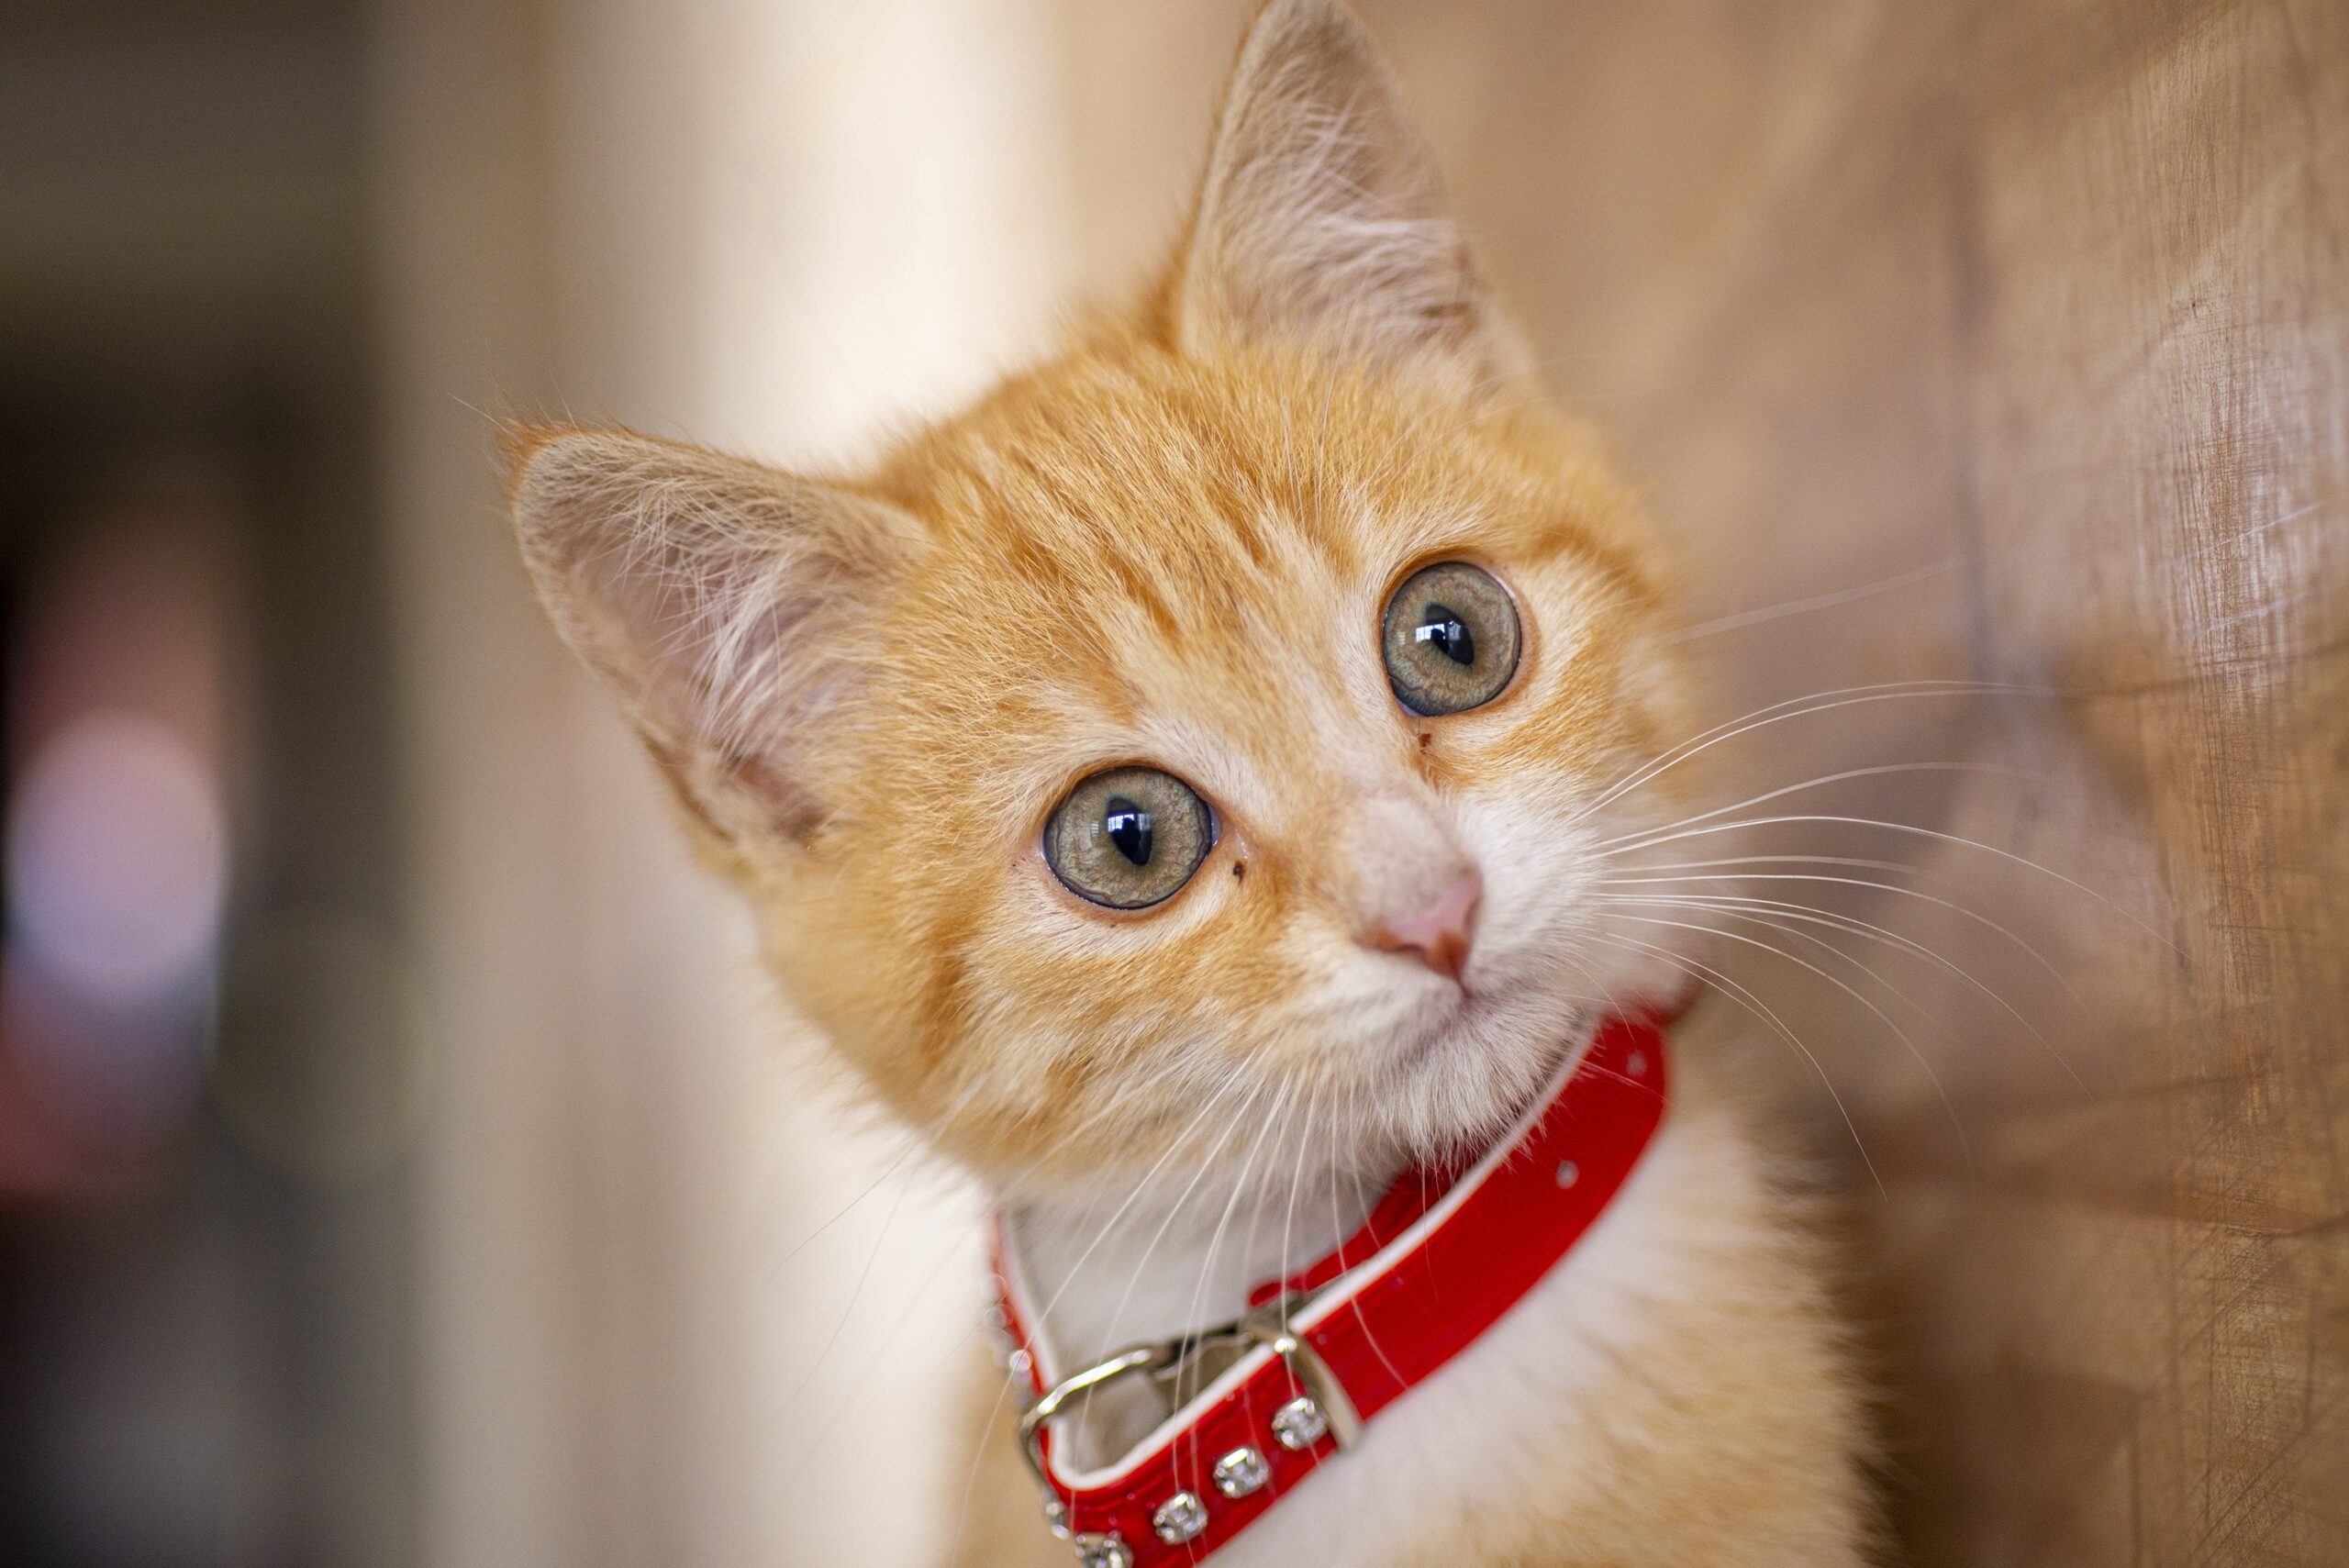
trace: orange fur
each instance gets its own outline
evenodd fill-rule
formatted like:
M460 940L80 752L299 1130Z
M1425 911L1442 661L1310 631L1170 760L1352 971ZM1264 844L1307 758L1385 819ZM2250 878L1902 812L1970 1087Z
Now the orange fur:
M1431 164L1358 28L1324 0L1275 0L1235 69L1195 228L1149 298L853 476L810 479L624 433L551 428L514 435L515 505L524 551L559 628L626 701L715 862L751 896L774 973L884 1104L1008 1196L1130 1184L1144 1170L1229 1160L1230 1130L1310 1104L1357 1173L1486 1135L1525 1101L1589 1006L1655 990L1671 971L1605 943L1586 899L1598 840L1664 808L1657 790L1593 810L1604 787L1689 731L1682 678L1668 655L1671 606L1630 492L1586 427L1544 406L1442 208ZM1704 1399L1768 1401L1776 1457L1755 1468L1751 1442L1696 1456L1730 1519L1776 1518L1783 1455L1825 1473L1821 1540L1852 1539L1851 1419L1802 1247L1777 1239L1761 1188L1720 1279L1758 1294L1802 1342L1776 1373L1711 1357ZM1039 840L1052 806L1088 773L1123 762L1164 768L1212 803L1221 837L1191 882L1160 906L1120 914L1080 901L1046 867ZM1510 685L1486 707L1424 719L1397 706L1381 665L1378 620L1390 592L1421 564L1457 558L1486 566L1515 596L1526 640ZM1365 940L1466 862L1487 878L1465 994ZM1488 1562L1530 1562L1549 1506L1493 1524ZM1705 1444L1704 1425L1641 1418L1624 1441Z

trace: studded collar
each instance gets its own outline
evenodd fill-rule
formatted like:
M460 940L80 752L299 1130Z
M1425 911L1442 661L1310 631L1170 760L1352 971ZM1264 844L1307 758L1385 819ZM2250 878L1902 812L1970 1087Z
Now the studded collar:
M1602 1213L1651 1141L1666 1108L1665 1031L1657 1018L1610 1017L1506 1136L1472 1165L1405 1172L1351 1237L1297 1274L1260 1284L1241 1318L1168 1342L1137 1345L1088 1368L1061 1369L1031 1332L1034 1312L999 1222L993 1250L1000 1326L1034 1395L1019 1430L1026 1456L1043 1491L1046 1520L1086 1568L1149 1568L1205 1561L1327 1462L1340 1462L1368 1423L1494 1326L1548 1273ZM1190 1396L1122 1459L1094 1472L1067 1471L1055 1458L1056 1422L1093 1388L1140 1374Z

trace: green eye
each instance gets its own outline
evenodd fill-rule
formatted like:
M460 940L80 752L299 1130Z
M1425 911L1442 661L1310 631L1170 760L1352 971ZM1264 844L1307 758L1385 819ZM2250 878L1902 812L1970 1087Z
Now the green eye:
M1464 562L1434 563L1414 573L1398 588L1385 612L1382 633L1384 657L1391 685L1398 700L1414 713L1431 717L1464 711L1490 702L1506 688L1517 665L1520 646L1520 627L1509 594L1493 575Z
M1213 818L1205 802L1186 784L1166 773L1145 767L1119 767L1097 773L1081 782L1059 806L1045 828L1043 845L1048 863L1063 884L1086 900L1120 910L1146 907L1168 898L1189 880L1214 843Z

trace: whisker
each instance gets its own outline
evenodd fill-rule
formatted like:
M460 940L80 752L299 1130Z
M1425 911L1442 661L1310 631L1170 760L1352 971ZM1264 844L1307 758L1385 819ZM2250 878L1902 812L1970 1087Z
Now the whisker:
M1294 1164L1283 1225L1278 1277L1284 1279L1291 1277L1293 1272L1290 1262L1296 1206L1306 1158L1310 1149L1313 1124L1319 1108L1319 1096L1308 1099L1308 1118ZM1288 1305L1285 1298L1281 1306L1283 1331L1288 1329Z
M1076 1122L1060 1131L1030 1157L1003 1178L1001 1184L1013 1184L1041 1168L1097 1123L1128 1109L1132 1103L1189 1071L1187 1063L1175 1062L1119 1088ZM929 1146L907 1136L896 1157L852 1198L790 1248L769 1267L767 1277L770 1282L785 1266L917 1159L932 1151ZM975 1080L939 1118L936 1129L948 1129L967 1110L985 1080Z
M1888 945L1932 963L1974 987L1997 1004L2032 1035L2081 1090L2086 1091L2087 1084L2045 1035L2002 994L1963 966L1903 934L1857 917L1794 902L1732 895L1704 894L1668 901L1691 908L1738 906L1780 911L1786 918L1818 924ZM1632 902L1659 902L1632 895L1600 895Z
M1854 779L1920 772L1984 773L2036 781L2037 775L1991 763L1914 762L1852 768L1781 786L1731 804L1684 817L1659 828L1644 828L1592 844L1593 852L1602 854L1615 846L1665 829L1707 821L1791 795Z
M1790 698L1769 704L1716 725L1680 742L1604 789L1576 813L1575 820L1586 817L1635 786L1716 745L1767 726L1847 707L1883 702L1995 695L2056 696L2066 695L2061 689L2016 684L1948 679L1868 684Z
M770 1265L767 1277L769 1281L809 1245L831 1229L833 1225L861 1205L918 1154L925 1152L924 1146L908 1137L896 1157L851 1200L802 1238ZM940 1126L950 1126L976 1095L982 1081L975 1079L941 1118Z
M2148 934L2183 961L2188 956L2163 933L2110 898L2070 877L2021 855L1958 835L1910 824L1831 814L1789 814L1725 822L1657 833L1651 838L1609 851L1608 858L1665 842L1755 827L1798 823L1832 824L1870 828L1917 836L1985 852L2050 877L2101 903Z
M1609 877L1598 880L1601 887L1661 883L1677 884L1717 880L1736 883L1802 881L1840 884L1893 894L1921 900L1980 924L2008 940L2065 990L2084 1016L2091 1013L2084 998L2059 968L2016 931L1966 906L1918 889L1893 883L1820 873L1742 873L1691 877ZM1837 864L1897 873L1918 873L1920 867L1896 862L1809 855L1760 856L1646 865L1643 870L1656 871L1757 863L1803 863Z
M1186 1328L1199 1324L1208 1280L1227 1229L1236 1208L1248 1191L1248 1183L1266 1137L1284 1116L1295 1081L1285 1081L1272 1108L1264 1120L1251 1146L1210 1238L1199 1268L1198 1278L1183 1326Z
M1173 1204L1144 1247L1116 1307L1107 1320L1113 1325L1122 1321L1134 1292L1157 1247L1220 1154L1226 1142L1241 1126L1262 1090L1262 1083L1253 1085Z
M1137 1201L1169 1159L1186 1144L1190 1132L1209 1115L1239 1080L1229 1076L1194 1114L1193 1118L1141 1177L1083 1251L1059 1287L1035 1316L1040 1323L1044 1321L1082 1272L1085 1264L1133 1203ZM1015 1382L1008 1375L1002 1379L992 1404L983 1431L991 1433ZM967 1472L961 1517L966 1522L970 1497L986 1454L984 1441Z
M1280 1129L1275 1140L1273 1155L1265 1163L1268 1184L1277 1168L1280 1151L1286 1147L1292 1118L1297 1107L1293 1101L1283 1108L1280 1118ZM1258 1228L1265 1214L1266 1203L1260 1202L1252 1206L1248 1228L1241 1248L1243 1259L1254 1259ZM1268 1199L1272 1189L1268 1184L1264 1196Z
M1358 1294L1349 1301L1348 1307L1374 1353L1398 1386L1408 1387L1409 1383L1379 1341L1361 1307L1361 1298ZM1340 1208L1336 1162L1333 1157L1330 1173L1330 1212L1333 1235L1341 1244L1349 1232ZM1359 1115L1355 1104L1360 1098L1362 1087L1358 1081L1349 1091L1349 1111L1353 1113L1355 1124L1359 1126ZM1358 1205L1364 1197L1357 1171L1353 1174ZM1364 1205L1363 1211L1366 1218L1368 1208Z
M899 1186L873 1245L859 1273L846 1304L825 1341L796 1385L779 1405L768 1414L770 1422L781 1418L801 1396L821 1369L855 1311L896 1218L902 1206L907 1188Z
M1954 1105L1925 1054L1918 1048L1912 1037L1873 1001L1840 977L1816 964L1757 939L1712 927L1645 916L1624 916L1620 917L1714 936L1752 946L1801 967L1835 985L1866 1009L1894 1033L1919 1065L1934 1090L1959 1143L1969 1174L1975 1168L1970 1144ZM1900 991L1861 965L1862 969L1920 1013L1924 1013ZM1838 954L1855 963L1849 954Z
M1003 1414L1004 1394L1012 1386L1013 1378L1008 1374L1001 1380L1002 1386L982 1426L957 1507L955 1525L946 1559L950 1562L958 1558L961 1545L968 1531L970 1508L978 1478L993 1442L993 1433ZM957 1342L956 1351L968 1340L968 1333Z
M1958 559L1952 558L1872 582L1826 592L1772 606L1731 614L1681 630L1664 639L1667 644L1675 645L1786 617L1834 607L1901 589L1952 573L1963 563Z
M1807 1061L1831 1096L1880 1196L1889 1202L1888 1193L1876 1169L1851 1113L1817 1057L1765 1004L1738 982L1715 968L1656 944L1644 942L1617 932L1602 931L1591 933L1598 940L1640 951L1663 959L1685 972L1703 974L1765 1021Z
M939 1258L909 1295L903 1308L828 1417L817 1429L785 1474L796 1479L820 1472L812 1462L824 1450L828 1439L859 1398L920 1306L929 1299L949 1265L961 1260L955 1251L941 1249ZM769 1415L769 1424L779 1421L785 1412L780 1408Z
M2310 502L2299 507L2263 523L2241 530L2226 538L2187 553L2170 558L2163 564L2173 571L2217 551L2238 547L2277 528L2283 527L2318 510L2321 502Z
M1195 1064L1178 1058L1161 1064L1157 1069L1130 1082L1122 1082L1081 1118L1058 1131L1022 1163L996 1178L997 1190L1015 1191L1026 1178L1041 1170L1101 1122L1130 1111L1138 1104L1162 1097L1161 1091L1175 1081L1195 1081L1198 1075Z

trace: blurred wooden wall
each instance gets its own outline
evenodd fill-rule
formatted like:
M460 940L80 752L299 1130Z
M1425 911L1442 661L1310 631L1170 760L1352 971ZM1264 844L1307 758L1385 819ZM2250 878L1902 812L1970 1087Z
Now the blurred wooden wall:
M1746 951L1736 971L1796 1024L1853 1114L1872 1177L1818 1081L1789 1074L1787 1105L1854 1195L1859 1307L1888 1370L1888 1485L1901 1533L1924 1563L2310 1563L2349 1561L2349 8L2333 0L2189 5L2138 0L1898 6L1362 1L1438 142L1464 216L1563 395L1612 428L1687 558L1726 712L1869 683L1942 677L1993 689L1844 706L1759 729L1732 747L1729 799L1833 772L1902 766L1778 800L1770 811L1882 817L1907 829L1793 823L1765 830L1763 849L1887 863L1837 871L1908 892L1787 883L1772 895L1884 929L1836 957L1778 928L1753 928L1823 973ZM1090 276L1132 277L1172 226L1246 1L1096 6L1067 3L1077 186ZM1906 1023L1907 1049L1827 973Z

